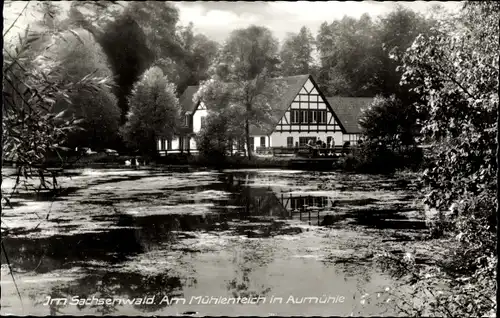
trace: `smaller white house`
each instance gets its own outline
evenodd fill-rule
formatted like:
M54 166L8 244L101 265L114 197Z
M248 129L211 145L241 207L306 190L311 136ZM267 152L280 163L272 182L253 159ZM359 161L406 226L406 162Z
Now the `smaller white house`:
M168 153L197 153L198 151L194 137L201 129L205 123L205 118L207 115L207 110L204 103L200 101L196 102L192 100L198 90L198 86L189 86L181 96L179 100L184 118L183 126L181 128L181 134L170 139L168 138L158 138L157 143L157 149L160 155L165 155Z

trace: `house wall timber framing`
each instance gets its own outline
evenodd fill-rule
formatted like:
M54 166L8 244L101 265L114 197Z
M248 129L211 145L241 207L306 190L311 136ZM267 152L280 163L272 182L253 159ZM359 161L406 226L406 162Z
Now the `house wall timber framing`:
M284 100L277 100L275 105L270 105L278 110L279 117L275 116L275 125L266 131L258 129L250 135L254 152L261 147L294 147L308 138L327 142L333 139L335 145L341 145L348 141L354 146L362 134L353 115L348 112L357 112L345 106L354 101L358 102L356 107L360 107L359 102L369 104L372 98L363 98L359 99L339 97L325 97L311 75L301 75L293 77L285 78L276 80L286 80L292 78L299 84L293 86L283 95L288 97L287 104L277 105ZM208 112L206 105L202 102L195 103L192 98L198 89L198 86L189 86L180 98L182 108L186 117L186 129L183 136L175 136L170 140L159 138L157 144L157 149L161 156L170 153L198 153L197 147L194 137L201 129ZM341 117L336 113L336 109L345 113L340 113ZM350 121L348 126L345 121L347 117ZM232 150L237 150L238 146L234 146Z

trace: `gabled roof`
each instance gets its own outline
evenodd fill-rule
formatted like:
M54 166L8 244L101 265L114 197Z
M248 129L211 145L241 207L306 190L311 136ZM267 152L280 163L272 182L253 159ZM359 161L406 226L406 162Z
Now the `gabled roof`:
M272 119L272 123L263 127L257 127L252 125L250 128L250 135L268 135L272 133L276 125L286 112L299 92L310 76L308 73L303 75L298 75L279 78L275 78L272 80L286 85L286 87L282 93L278 95L270 102L272 109L271 115Z
M251 124L250 131L250 135L260 135L264 136L272 133L280 119L282 118L305 83L310 76L309 74L299 75L272 79L286 85L286 89L282 93L278 95L270 102L272 109L271 115L272 119L272 123L263 127L258 127ZM326 101L331 107L339 121L341 126L346 130L346 133L362 133L358 123L360 118L362 109L366 109L374 99L370 97L344 97L336 96L334 97L326 97ZM188 86L179 99L180 105L184 114L188 113L193 114L199 103L192 100L200 86Z
M193 98L199 88L199 86L188 86L181 96L180 95L179 101L183 114L187 112L189 112L193 113L197 107L198 103L193 101Z
M334 97L327 97L328 102L332 108L341 122L347 133L353 134L362 132L359 124L359 120L362 114L362 110L368 108L370 104L374 99L370 97L344 97L336 96Z

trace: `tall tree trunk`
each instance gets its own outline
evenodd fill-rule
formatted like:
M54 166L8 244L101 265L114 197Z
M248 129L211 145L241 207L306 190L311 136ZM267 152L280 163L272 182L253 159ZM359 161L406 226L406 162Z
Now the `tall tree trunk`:
M247 153L248 159L251 159L252 155L252 150L250 144L249 124L249 122L248 118L245 118L245 135L246 139Z

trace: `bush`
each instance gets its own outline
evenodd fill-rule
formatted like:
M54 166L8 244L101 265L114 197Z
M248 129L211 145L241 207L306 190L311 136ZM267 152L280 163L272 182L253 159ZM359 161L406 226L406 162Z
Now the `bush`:
M347 156L343 164L343 168L347 170L356 171L364 173L378 173L385 174L392 173L399 169L410 168L415 170L419 168L423 158L422 150L414 146L397 152L390 149L382 142L375 139L367 141L357 147L353 148L352 155Z
M446 263L432 267L441 274L432 277L426 289L422 289L420 295L426 298L427 290L436 291L436 281L447 282L450 291L441 295L433 293L431 300L423 300L432 315L461 316L494 316L496 309L496 271L497 257L496 242L497 177L498 87L499 69L498 65L500 48L498 42L500 11L499 2L485 1L481 2L466 2L457 18L450 23L443 22L437 31L438 36L427 38L419 36L403 56L403 84L410 82L415 85L414 92L422 96L422 102L417 107L428 115L422 125L421 136L434 145L429 152L425 170L421 174L426 193L425 199L431 231L435 236L444 235L443 240L452 238L456 240L452 246ZM410 269L406 271L422 280L427 274Z
M210 111L205 121L205 125L195 137L200 156L207 162L214 163L223 162L228 150L232 147L233 142L236 138L232 131L232 122L234 119L234 115L230 108L229 110L218 112Z

